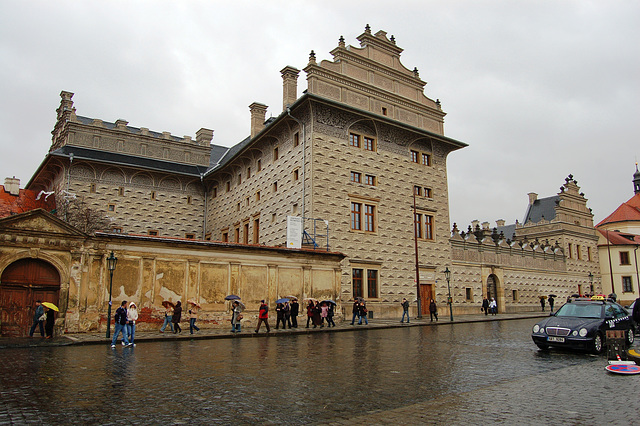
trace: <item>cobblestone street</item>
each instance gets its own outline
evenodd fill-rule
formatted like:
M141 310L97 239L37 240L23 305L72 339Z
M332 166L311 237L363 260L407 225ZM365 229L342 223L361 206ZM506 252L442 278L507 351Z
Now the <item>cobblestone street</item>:
M427 324L406 327L397 322L374 320L369 327L341 324L335 329L304 329L256 334L246 331L241 339L228 332L205 330L199 335L164 336L157 333L136 336L137 347L111 349L103 336L81 335L47 341L3 341L3 361L0 365L0 424L115 424L119 423L146 424L459 424L480 423L529 424L632 424L640 411L640 402L628 393L640 384L640 376L616 376L604 371L607 358L577 352L539 351L530 339L530 330L536 319L505 315L492 318L481 316L465 318L466 322Z

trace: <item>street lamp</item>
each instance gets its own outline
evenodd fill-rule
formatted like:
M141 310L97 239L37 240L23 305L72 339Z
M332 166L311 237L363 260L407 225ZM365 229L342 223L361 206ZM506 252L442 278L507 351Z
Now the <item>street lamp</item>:
M588 278L589 276L590 286L590 290L592 297L594 294L594 288L593 284L594 276L591 271L590 273L589 271Z
M444 272L447 281L448 291L448 300L450 315L450 321L453 322L452 305L452 300L450 286L451 271L450 271L447 266Z
M113 250L107 260L107 267L109 271L110 275L109 299L108 310L108 321L107 325L106 338L110 338L110 325L111 317L112 295L112 291L113 273L116 268L118 258L114 256Z

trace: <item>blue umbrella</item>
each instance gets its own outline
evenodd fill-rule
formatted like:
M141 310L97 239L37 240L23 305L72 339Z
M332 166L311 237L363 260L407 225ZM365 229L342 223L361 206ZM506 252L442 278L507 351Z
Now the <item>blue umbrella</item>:
M283 303L288 302L291 300L287 298L282 298L277 300L276 299L276 303Z
M239 296L235 295L229 295L225 297L225 300L237 300L242 299Z

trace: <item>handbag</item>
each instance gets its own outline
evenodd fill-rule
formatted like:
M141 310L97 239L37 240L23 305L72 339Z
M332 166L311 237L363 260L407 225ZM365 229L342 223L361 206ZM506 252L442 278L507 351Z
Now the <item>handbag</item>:
M43 313L38 319L38 321L46 321L47 318L46 313Z
M237 318L235 319L238 321L243 319L243 315L242 314L238 314Z

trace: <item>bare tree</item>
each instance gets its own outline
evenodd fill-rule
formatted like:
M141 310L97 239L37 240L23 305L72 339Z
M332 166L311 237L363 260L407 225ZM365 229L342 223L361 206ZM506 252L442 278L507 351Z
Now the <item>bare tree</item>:
M71 225L88 234L93 234L97 231L108 231L112 225L112 221L108 216L105 211L95 209L90 206L81 198L72 197L74 198L67 197L62 199L57 205L57 216Z

